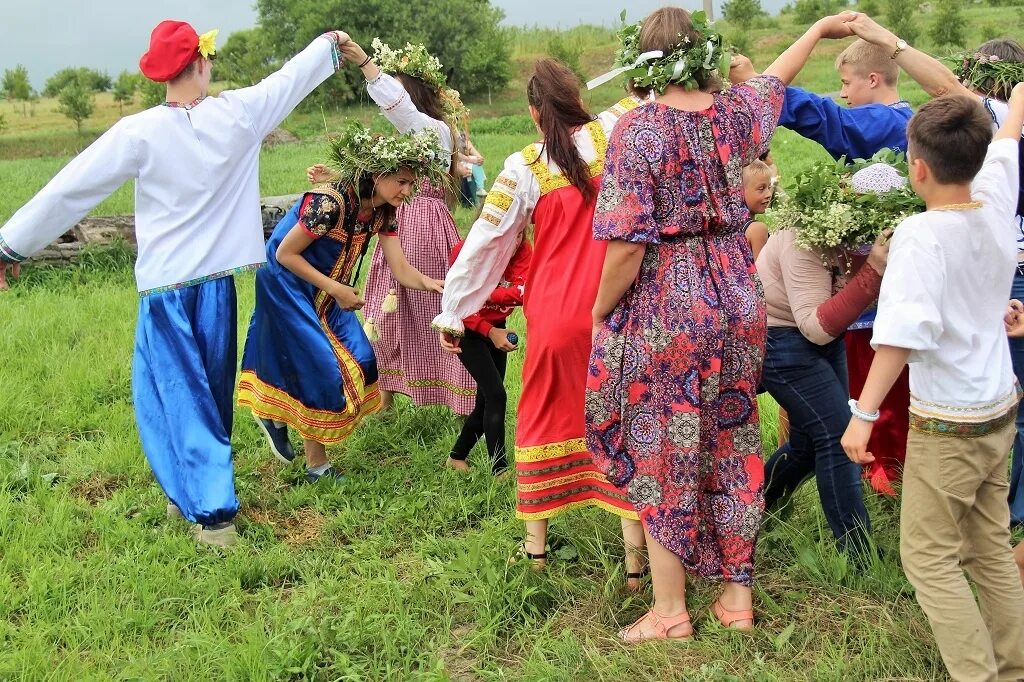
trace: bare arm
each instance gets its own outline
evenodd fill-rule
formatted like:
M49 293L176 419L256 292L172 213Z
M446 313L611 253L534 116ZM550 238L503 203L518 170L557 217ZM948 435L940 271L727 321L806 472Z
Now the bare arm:
M962 95L970 95L974 94L957 80L955 74L940 62L924 52L908 47L895 57L897 64L931 96L936 97L953 94ZM861 12L848 24L857 36L868 42L895 52L898 37L889 30Z
M1021 132L1024 127L1024 82L1016 84L1012 91L1008 104L1008 113L1002 125L995 135L993 140L1006 139L1012 139L1019 140L1021 136Z
M768 68L764 70L763 75L771 75L777 77L788 85L792 82L805 65L818 41L822 39L839 39L852 36L853 32L849 25L850 20L858 14L846 11L836 15L822 18L814 24L773 62Z
M609 315L636 279L646 251L646 245L642 243L635 243L622 240L612 240L608 244L597 297L593 310L594 323L600 323Z
M399 241L395 236L379 235L378 239L386 261L396 281L403 286L410 289L443 293L444 282L427 277L410 265L403 252Z
M907 363L911 350L890 346L879 346L875 353L865 384L857 403L859 409L868 413L875 413ZM845 452L852 461L861 464L866 464L875 460L874 455L866 450L873 427L873 423L853 417L841 441Z
M344 310L359 310L365 303L357 290L334 280L314 268L301 254L315 241L299 224L292 228L279 245L276 254L277 262L302 279L332 296Z

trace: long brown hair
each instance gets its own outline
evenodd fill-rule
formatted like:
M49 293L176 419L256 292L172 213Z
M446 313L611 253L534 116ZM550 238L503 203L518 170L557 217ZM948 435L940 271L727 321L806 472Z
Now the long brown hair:
M562 172L581 193L588 203L596 201L597 191L593 184L589 167L580 154L573 138L574 129L589 123L595 119L584 107L579 95L580 83L578 77L566 66L556 59L544 58L537 62L527 86L528 101L539 113L539 125L544 137L544 147L550 159L555 162Z
M450 160L449 173L452 178L452 186L457 185L456 174L456 166L459 150L459 133L453 122L445 117L443 104L438 90L417 77L402 73L398 73L394 77L400 81L408 93L413 104L421 113L446 124L452 137L452 156ZM452 205L457 197L449 189L446 193L448 201Z

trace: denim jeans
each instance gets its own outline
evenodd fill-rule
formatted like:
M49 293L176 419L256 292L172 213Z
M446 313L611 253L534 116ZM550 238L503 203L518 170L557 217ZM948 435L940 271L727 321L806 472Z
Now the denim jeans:
M770 509L811 476L815 476L824 514L841 550L856 553L864 547L871 524L862 494L861 467L848 459L839 442L850 420L848 381L845 346L841 337L825 345L818 345L806 339L797 328L769 327L761 386L788 412L790 421L790 440L771 457L765 467L765 507Z
M1024 400L1018 407L1016 422L1016 436L1014 442L1010 480L1009 497L1011 525L1024 524ZM1013 368L1019 382L1024 386L1024 338L1010 338L1009 343ZM1024 276L1018 272L1013 281L1011 297L1020 300L1024 300Z

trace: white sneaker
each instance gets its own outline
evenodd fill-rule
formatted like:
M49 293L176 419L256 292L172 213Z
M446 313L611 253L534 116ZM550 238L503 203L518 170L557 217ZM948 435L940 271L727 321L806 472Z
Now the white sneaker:
M224 548L232 546L237 542L237 532L234 523L229 523L225 525L220 524L210 527L197 526L195 530L195 535L198 542L209 545Z

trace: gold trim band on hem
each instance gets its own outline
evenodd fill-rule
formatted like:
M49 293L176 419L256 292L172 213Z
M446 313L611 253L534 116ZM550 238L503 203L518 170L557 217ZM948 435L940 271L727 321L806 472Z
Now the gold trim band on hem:
M633 520L639 520L638 514L634 511L625 510L602 500L594 499L574 501L543 512L523 512L516 508L516 519L527 521L550 519L568 511L583 507L595 506L621 517Z
M590 455L584 438L574 438L569 440L546 444L526 447L516 445L515 462L536 462L563 457L574 454L583 453Z

